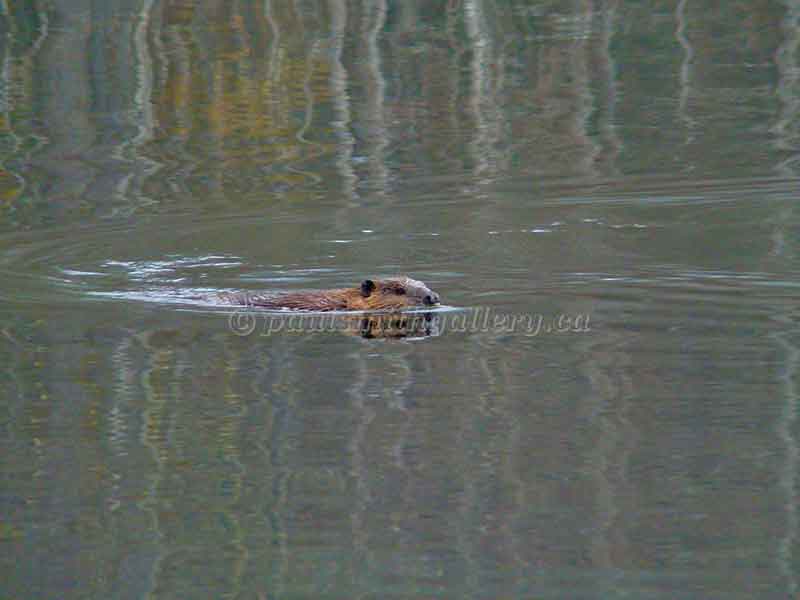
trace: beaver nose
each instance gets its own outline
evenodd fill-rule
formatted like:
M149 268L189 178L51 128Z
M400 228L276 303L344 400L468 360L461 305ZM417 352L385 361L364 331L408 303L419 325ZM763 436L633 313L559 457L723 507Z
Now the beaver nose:
M438 304L440 300L439 295L433 292L430 292L432 293L426 295L423 300L425 305L431 305Z

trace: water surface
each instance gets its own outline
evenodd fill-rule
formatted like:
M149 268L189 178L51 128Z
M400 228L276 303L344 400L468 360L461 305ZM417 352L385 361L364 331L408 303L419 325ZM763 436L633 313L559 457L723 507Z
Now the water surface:
M791 1L454 2L131 0L0 3L0 596L11 598L794 598L798 592L798 322L799 8ZM356 285L366 277L408 274L440 293L446 306L427 335L363 337L356 331L270 330L268 313L249 312L256 326L248 336L231 328L234 310L180 301L186 295L231 290L291 291Z

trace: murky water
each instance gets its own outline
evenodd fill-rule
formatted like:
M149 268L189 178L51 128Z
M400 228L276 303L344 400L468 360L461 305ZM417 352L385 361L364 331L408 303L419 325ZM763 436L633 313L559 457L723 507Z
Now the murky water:
M54 0L0 5L0 598L795 598L800 578L798 450L800 107L800 3L788 0L632 2L370 1ZM439 292L445 305L419 326L336 316L335 325L185 300L230 289L281 291L351 286L367 277L409 274Z

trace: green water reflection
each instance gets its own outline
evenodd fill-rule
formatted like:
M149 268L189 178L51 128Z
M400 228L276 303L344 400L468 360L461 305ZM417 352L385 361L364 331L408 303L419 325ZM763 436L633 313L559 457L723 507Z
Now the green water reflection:
M615 598L788 598L798 594L797 279L800 5L792 0L709 1L291 0L32 0L0 4L0 598ZM424 280L446 303L432 335L362 335L364 331L267 331L262 325L249 336L230 330L230 311L175 301L181 296L233 289L274 291L348 286L368 277L402 273ZM473 314L592 325L526 332L505 327L458 327Z

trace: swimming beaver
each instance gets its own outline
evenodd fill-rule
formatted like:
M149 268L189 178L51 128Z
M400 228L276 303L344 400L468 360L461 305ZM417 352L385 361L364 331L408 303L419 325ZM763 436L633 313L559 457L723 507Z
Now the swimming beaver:
M440 301L439 295L431 290L422 282L406 277L399 277L380 280L365 279L359 287L329 290L278 294L224 293L219 295L220 299L231 304L276 309L287 309L307 311L357 311L400 310L406 308L437 305Z

